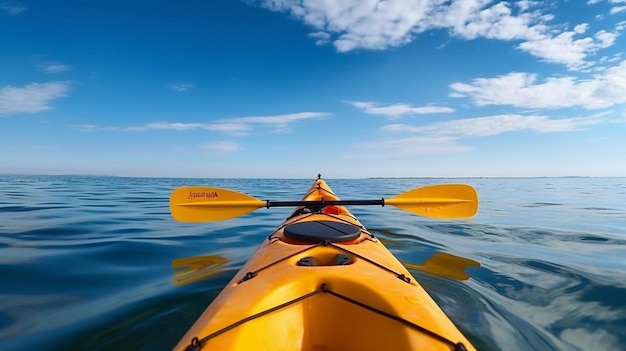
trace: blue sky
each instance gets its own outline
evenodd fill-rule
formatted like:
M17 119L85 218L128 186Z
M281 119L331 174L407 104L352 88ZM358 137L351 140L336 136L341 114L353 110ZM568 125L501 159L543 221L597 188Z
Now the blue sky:
M626 176L626 0L516 1L457 0L258 0L166 1L0 0L0 173L199 177L313 177L319 172L329 178L391 176L465 177L472 176Z

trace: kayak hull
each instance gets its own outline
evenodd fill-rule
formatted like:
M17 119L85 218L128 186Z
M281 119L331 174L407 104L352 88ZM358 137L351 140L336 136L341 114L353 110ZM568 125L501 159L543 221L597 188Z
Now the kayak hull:
M327 206L319 209L299 208L264 242L206 310L176 346L176 350L184 350L191 346L208 350L309 350L313 351L350 350L475 350L470 343L408 271L344 206ZM338 200L323 179L318 179L303 200ZM337 240L323 236L330 226L330 232L341 230Z

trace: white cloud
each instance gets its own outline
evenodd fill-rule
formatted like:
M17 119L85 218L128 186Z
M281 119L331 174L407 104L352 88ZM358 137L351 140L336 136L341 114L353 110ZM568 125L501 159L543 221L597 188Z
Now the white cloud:
M192 123L170 122L160 122L150 123L138 126L124 127L102 127L88 124L78 125L74 125L73 127L88 131L95 130L123 131L142 132L150 130L171 130L175 131L202 130L227 133L232 135L241 136L249 133L255 125L271 128L276 132L283 132L287 130L291 124L300 121L310 119L317 119L328 115L327 113L315 112L304 112L291 114L268 116L256 116L222 119L209 123Z
M22 12L28 9L22 5L18 3L6 2L6 1L0 3L0 10L2 10L12 15L17 15Z
M448 107L432 106L415 107L408 104L401 103L382 106L378 106L376 102L348 101L346 102L360 109L364 112L368 114L383 115L393 119L399 118L405 115L424 114L449 113L456 111L453 109Z
M396 124L385 126L383 130L396 133L400 132L421 133L433 136L473 137L483 137L496 135L508 132L522 131L525 130L542 133L569 132L579 130L586 126L609 122L611 120L607 118L608 113L602 113L586 117L579 117L556 119L551 119L545 116L535 115L526 116L517 114L509 115L501 115L437 122L423 126L413 126L402 124Z
M433 27L449 28L453 34L466 39L475 39L479 37L502 40L524 39L528 40L539 38L547 32L548 28L544 22L551 20L552 16L542 14L538 12L526 12L537 5L537 3L525 2L521 4L519 14L515 15L507 2L499 2L490 6L491 0L470 0L466 1L458 0L445 7L440 7L431 18Z
M543 2L525 0L514 2L487 0L382 0L248 0L274 11L286 12L314 29L310 36L316 39L317 44L331 42L340 53L360 49L381 50L401 46L413 41L420 33L435 29L448 29L453 36L469 40L480 38L522 42L517 48L546 61L565 65L571 69L581 69L590 63L585 60L599 50L613 45L619 31L613 32L601 31L592 36L583 36L588 26L584 23L571 30L563 30L568 27L563 24L549 24L555 19L554 15L545 12L552 8Z
M360 145L363 148L376 150L386 152L393 152L393 155L400 156L414 154L441 153L459 152L471 150L471 147L461 145L458 143L459 139L455 137L450 137L442 136L438 137L434 136L413 136L415 137L400 138L364 143Z
M572 31L566 31L554 36L546 36L519 44L518 48L546 61L555 63L564 64L569 68L573 70L584 68L590 65L586 58L601 49L612 46L619 34L618 32L608 32L603 30L599 31L592 37L585 37L578 39L574 38L586 32L588 25L586 24L577 25Z
M333 44L339 52L344 52L359 49L369 49L380 50L403 45L413 40L413 35L433 28L449 28L454 26L448 22L454 19L455 23L468 22L470 18L479 18L479 10L487 5L491 1L477 0L454 0L450 2L438 0L389 0L385 1L369 0L311 0L307 1L295 0L261 0L256 2L274 11L287 12L314 28L316 32L323 32L334 36Z
M610 14L615 14L620 13L626 11L626 0L608 0L608 4L613 5L609 11ZM591 5L599 3L605 0L589 0L587 3Z
M250 130L250 126L242 123L217 122L215 123L191 123L169 122L158 122L154 123L149 123L144 125L127 127L124 128L120 127L114 129L119 130L141 132L149 130L165 130L184 131L197 129L201 129L209 131L222 132L237 135L241 135L245 134Z
M619 65L608 68L589 79L585 79L569 76L546 79L539 83L536 74L518 72L492 78L478 78L469 83L454 83L449 86L454 91L450 96L457 97L467 97L473 100L475 104L480 106L491 105L510 105L525 108L555 108L582 107L588 109L595 109L609 107L617 104L626 103L626 61L622 61Z
M626 11L626 6L618 6L611 8L610 13L610 14L614 14L621 13Z
M248 117L232 118L224 121L234 122L270 125L285 125L294 122L302 120L311 119L315 119L329 115L327 113L313 112L302 112L292 114L269 116L256 116Z
M73 124L75 125L71 125L70 127L78 129L85 131L90 131L103 130L104 128L100 126L93 124Z
M173 123L161 122L159 123L151 123L144 126L144 130L151 129L177 130L188 130L202 128L206 125L199 123Z
M289 127L294 123L300 121L312 119L318 119L327 116L327 113L315 112L303 112L298 113L270 116L256 116L233 118L220 120L212 125L215 128L221 128L225 129L234 128L241 126L251 129L253 125L257 125L272 129L273 132L279 132L283 133L289 131Z
M549 133L570 132L584 129L584 127L605 123L626 123L626 119L617 120L609 118L610 112L606 112L589 116L557 119L551 119L545 116L535 115L526 116L517 114L509 115L500 115L436 122L430 124L417 126L404 124L391 124L382 128L385 132L397 134L412 134L408 137L395 137L391 139L370 142L360 145L365 148L392 151L396 154L404 154L450 152L459 152L473 149L461 143L464 139L494 136L509 132L528 131L539 133Z
M5 115L25 113L35 113L44 111L51 108L49 104L58 98L66 96L70 89L69 82L60 82L38 83L32 83L23 87L15 87L8 85L0 89L0 115Z
M541 3L540 1L520 0L515 3L515 5L519 7L521 11L526 11L533 7L536 7L542 4Z
M319 45L323 45L329 43L330 38L330 34L326 32L322 31L317 31L319 32L314 32L309 34L308 36L312 38L316 39L316 44Z
M179 92L184 92L190 90L194 88L194 84L192 83L177 83L175 84L171 84L170 87L171 89L176 91Z
M243 146L239 143L227 141L216 141L203 145L201 149L214 153L226 153L235 152L243 149Z
M48 73L60 73L66 71L67 71L71 68L67 65L59 64L48 64L46 65L41 65L40 68L44 71Z

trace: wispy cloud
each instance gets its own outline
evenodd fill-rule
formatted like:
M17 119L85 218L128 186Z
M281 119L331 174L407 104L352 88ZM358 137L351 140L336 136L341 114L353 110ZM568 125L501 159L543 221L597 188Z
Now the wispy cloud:
M208 131L221 132L237 135L245 135L251 128L251 126L241 123L221 121L219 121L212 123L192 123L170 122L162 122L150 123L139 126L123 127L115 128L118 130L140 132L151 130L161 130L184 131L199 129Z
M428 106L415 107L408 104L400 103L388 105L380 105L374 102L354 101L345 101L348 103L360 109L365 113L369 114L382 115L386 116L391 119L396 119L406 115L425 114L448 113L454 112L455 110L448 107L432 106L428 105Z
M216 122L214 123L195 123L173 122L157 122L136 126L103 126L92 124L78 124L72 125L72 127L86 131L113 131L136 132L143 132L153 130L188 131L193 130L202 130L227 133L233 135L245 135L251 130L251 126L239 123Z
M368 148L391 150L397 154L445 152L456 152L468 150L472 148L462 144L463 140L473 138L488 137L511 132L528 131L538 133L557 133L570 132L582 130L589 126L617 122L626 123L626 119L616 120L609 117L613 112L605 112L588 116L556 119L540 115L534 115L526 116L517 114L480 117L439 122L417 126L405 124L393 124L383 127L383 131L390 133L410 136L388 139L366 143L361 146Z
M309 34L308 36L315 39L317 45L324 45L330 43L330 39L331 35L326 32L322 31L317 31L319 32L314 32Z
M243 147L240 143L228 141L217 141L209 143L202 146L202 149L211 153L218 153L218 154L235 152L243 149Z
M55 73L59 73L64 72L70 70L70 66L62 64L43 64L38 67L45 72L54 74Z
M478 78L469 83L455 83L450 85L453 97L466 97L472 99L476 105L482 106L489 105L510 105L523 108L554 108L583 107L587 109L596 109L609 107L617 104L626 103L626 60L615 66L610 67L590 78L583 79L572 76L549 78L539 82L536 74L526 73L513 73L492 78Z
M51 108L50 103L58 98L66 96L70 89L70 82L57 81L59 82L39 83L34 83L21 87L16 87L8 85L0 89L0 115L7 115L25 113L35 113L44 111Z
M626 11L626 6L616 6L612 8L611 7L610 14L614 14L621 13Z
M396 156L404 156L414 154L444 153L461 152L470 150L473 148L459 144L459 138L453 137L447 137L411 136L411 137L388 139L389 140L374 141L361 144L360 147L367 149L382 151L388 154L390 152Z
M6 2L0 2L0 10L4 11L12 15L17 15L26 10L27 10L27 8L21 4L12 2L8 2L4 1Z
M526 116L517 114L492 116L437 122L423 126L414 126L403 124L395 124L386 126L382 129L389 132L406 133L421 133L429 135L463 137L483 137L496 135L509 132L522 131L526 130L539 133L569 132L579 130L586 126L594 125L609 122L608 113L603 113L585 117L578 117L555 119L551 119L545 116L537 115Z
M232 124L257 125L262 125L272 127L276 127L282 129L286 128L293 123L304 120L313 119L318 119L329 115L328 113L316 112L303 112L299 113L270 116L256 116L235 118L223 120L227 125Z
M174 83L176 84L171 84L169 85L170 89L174 90L178 92L183 92L188 91L194 88L196 86L192 83Z
M626 11L626 1L624 0L589 0L587 3L591 5L599 3L606 1L607 2L611 5L611 9L609 11L610 14L614 14L619 13Z
M162 122L150 123L138 126L122 127L103 127L89 124L75 125L73 127L87 131L99 130L114 131L123 131L142 132L152 130L168 130L177 131L202 130L225 133L237 136L242 136L251 132L255 126L270 128L272 132L283 132L288 131L290 126L294 123L304 120L321 118L327 116L327 113L317 112L300 112L302 113L268 116L254 116L224 119L220 119L210 123L192 123L170 122Z
M253 2L274 11L285 12L314 28L310 36L316 39L317 44L331 42L340 53L359 49L382 50L404 45L416 39L420 33L435 29L447 29L451 36L468 40L480 38L520 42L519 49L544 60L565 65L571 69L581 69L588 65L587 58L601 49L613 45L619 30L613 32L601 31L589 36L584 36L589 26L584 23L576 25L573 30L567 30L568 24L553 24L555 16L549 13L551 6L539 1L520 1L512 2L481 0L398 0L376 1L349 0L337 1L312 0L258 0ZM616 4L624 2L621 0L608 0Z

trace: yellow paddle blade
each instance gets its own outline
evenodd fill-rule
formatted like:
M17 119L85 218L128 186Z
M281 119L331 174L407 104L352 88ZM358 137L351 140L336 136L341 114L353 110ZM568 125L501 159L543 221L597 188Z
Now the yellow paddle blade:
M188 222L201 222L225 220L243 215L262 207L268 207L323 206L322 201L263 201L242 193L227 189L204 187L183 187L173 190L170 199L170 210L173 217L179 221ZM472 217L476 212L478 207L478 198L475 189L469 185L459 184L445 184L421 187L411 190L390 199L368 200L326 200L325 205L347 206L354 205L392 205L409 212L427 217L448 219Z
M265 207L267 203L263 201L242 193L226 189L206 187L182 187L174 190L170 197L170 210L172 215L176 220L186 222L196 222L217 221L237 217L253 211L261 207Z
M459 218L465 218L473 216L477 212L478 206L478 198L476 190L471 185L461 184L443 184L421 187L408 191L390 199L385 199L384 204L395 206L409 212L427 217L448 219Z

